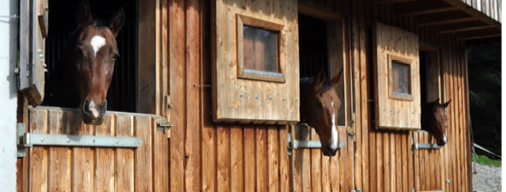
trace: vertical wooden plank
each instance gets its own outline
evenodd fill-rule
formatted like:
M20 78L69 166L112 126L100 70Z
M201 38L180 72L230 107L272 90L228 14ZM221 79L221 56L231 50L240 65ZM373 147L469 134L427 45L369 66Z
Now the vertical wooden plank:
M145 116L135 116L135 124L134 128L135 136L143 140L143 144L135 150L135 186L135 191L151 192L153 188L152 171L152 135L151 131L152 131L154 127L152 123L151 117Z
M201 91L206 88L200 87L195 87L194 84L201 84L200 80L201 48L201 32L200 25L201 27L200 7L203 1L193 0L187 0L186 3L186 53L185 52L186 58L186 108L187 112L186 117L185 153L185 190L190 191L201 191L200 172L201 174L200 159L200 130L201 126L199 110L201 102L198 102Z
M280 166L279 171L279 191L283 192L284 191L294 191L294 190L290 188L290 178L292 173L290 173L291 168L290 163L290 158L287 153L287 135L290 125L286 124L288 125L284 125L278 126L279 132L279 162Z
M256 183L257 187L257 191L268 191L268 172L267 161L268 157L267 150L268 143L267 138L267 134L266 127L262 126L257 126L256 129L256 166L256 173L257 181Z
M321 191L331 191L331 183L330 172L332 171L330 165L330 161L331 157L326 156L322 155L321 158L321 187L322 187ZM321 151L320 152L321 154Z
M402 161L406 161L402 155L402 150L403 148L401 138L403 134L404 133L400 132L395 134L396 138L395 144L396 142L395 154L396 158L392 159L394 160L392 161L396 163L396 171L394 172L395 176L395 179L394 179L396 186L396 190L398 191L402 191L403 189L402 182L399 181L403 181L402 173L403 173Z
M389 154L390 162L389 160L390 168L390 176L389 174L390 180L390 191L394 192L397 191L396 184L396 177L395 177L397 169L396 162L396 158L398 158L396 155L396 141L397 133L393 132L392 131L389 135L390 143L390 150Z
M117 148L115 152L115 168L116 172L115 176L114 187L116 191L134 191L134 150L127 148ZM133 137L133 117L129 115L116 115L116 136L121 137Z
M152 121L150 129L152 130L152 143L151 143L153 150L153 156L152 154L153 162L153 192L168 192L169 190L169 158L168 160L169 154L169 142L167 136L168 132L164 132L164 130L160 130L156 129L156 122L162 121L166 120L163 118L152 118Z
M230 176L231 184L231 191L244 191L244 168L243 159L244 155L243 150L243 129L239 126L231 126L230 131L230 146L231 168L230 172L231 172Z
M186 64L185 49L185 41L186 37L185 24L185 0L169 0L169 35L170 43L169 48L170 78L170 87L171 103L173 106L170 111L171 123L175 126L171 127L170 152L170 191L185 191L185 174L184 170L185 148L185 140L184 142L186 123L186 96L185 91L186 79L185 68Z
M390 155L391 146L390 137L390 132L383 132L383 162L383 177L382 175L384 182L384 191L386 192L390 192L391 190L390 186L391 184L391 178L390 172L391 174Z
M94 152L88 147L73 147L73 160L72 158L73 166L73 191L89 191L93 190L93 180L92 176L94 176ZM73 114L73 126L71 134L80 135L93 135L94 126L85 124L82 120L80 115L77 112Z
M268 187L268 191L272 192L273 191L279 191L279 176L280 172L279 167L279 145L280 141L279 138L278 127L276 126L269 126L268 128L267 126L268 146L268 182L269 186Z
M402 168L401 172L402 186L401 190L403 191L407 191L412 189L413 188L409 185L414 183L413 182L413 175L415 174L412 169L412 166L409 165L410 159L408 156L412 157L411 151L411 147L407 147L411 144L411 141L407 141L412 137L407 137L412 133L405 133L401 135L401 143L402 149L401 156L402 156L401 160Z
M71 191L71 152L69 147L49 147L49 191ZM71 112L64 112L60 110L49 110L49 134L68 134L71 127Z
M101 147L99 148L95 148L95 164L94 187L94 191L115 191L115 165L114 158L115 152L114 148L109 148ZM115 116L111 114L107 114L104 118L104 122L99 126L95 126L95 136L114 136L115 132Z
M223 126L219 126L217 132L217 160L218 165L217 168L217 191L221 191L225 192L230 191L230 167L229 163L230 159L230 131L229 127Z
M424 178L420 178L421 173L420 166L420 159L419 161L420 155L420 150L414 150L414 172L415 176L414 180L415 186L415 191L420 191L421 189L421 180ZM414 132L412 133L413 143L417 143L419 142L418 137L418 132Z
M256 188L256 176L255 178L256 172L256 164L255 159L256 161L255 143L256 139L255 138L255 128L252 126L244 126L244 131L243 135L244 141L244 191L252 192L257 191Z
M358 149L355 153L361 155L358 157L356 156L355 162L362 165L356 166L356 167L361 169L354 171L358 174L357 180L355 180L357 189L363 189L363 191L369 191L369 186L370 182L369 179L372 168L370 168L371 164L369 153L369 128L372 127L369 120L370 116L370 110L373 103L361 102L365 99L369 99L369 87L370 77L368 68L367 51L368 42L372 40L366 33L367 29L366 23L368 23L370 11L369 13L370 8L366 6L365 1L359 1L359 19L360 63L360 74L361 84L360 91L361 95L359 97L358 92L353 93L357 95L353 102L361 103L356 105L356 114L361 114L361 117L357 117L355 121L361 123L356 123L357 130L362 130L357 133L357 140L355 143L355 148ZM356 91L359 87L355 87Z
M311 187L312 191L321 191L322 178L321 177L321 159L322 153L321 149L311 149L311 160L310 158L311 166ZM318 141L320 140L314 128L311 128L311 140Z
M348 171L348 161L350 161L349 156L349 150L347 134L347 129L343 128L338 128L338 133L339 141L344 143L343 148L338 149L339 157L339 175L340 191L349 191L349 190L351 186L349 186L349 179L351 179L350 175L353 173L349 172Z
M152 113L160 114L160 109L157 109L156 105L161 99L159 95L157 95L156 82L156 44L156 13L155 15L156 0L139 0L138 18L139 20L139 29L137 35L138 45L139 47L138 62L141 66L137 68L138 70L138 81L137 81L139 88L135 96L139 99L136 102L136 107L139 112L154 114Z
M30 153L30 172L29 181L30 191L37 192L43 192L48 191L48 166L49 160L47 147L33 147L29 149ZM30 132L35 133L48 134L48 127L47 123L48 117L47 110L36 110L30 109Z
M211 116L208 112L213 111L212 106L212 89L203 89L200 100L202 103L201 117L203 122L201 140L202 177L202 191L216 191L216 172L217 168L216 159L217 159L216 152L216 130ZM202 14L200 15L203 20L201 29L203 37L201 45L204 47L201 51L202 58L201 60L202 84L206 84L208 85L212 84L211 73L209 73L211 70L211 54L208 50L212 48L209 39L212 39L211 28L213 28L212 19L209 18L210 12L214 12L214 7L212 5L215 1L203 1L207 2L201 6Z

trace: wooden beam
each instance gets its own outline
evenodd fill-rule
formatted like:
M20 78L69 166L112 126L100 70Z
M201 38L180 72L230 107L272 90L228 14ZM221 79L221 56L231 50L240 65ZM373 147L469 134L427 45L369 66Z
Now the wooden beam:
M378 5L389 4L402 3L407 2L418 1L420 0L372 0L367 2L367 5ZM428 0L424 0L426 1Z
M441 1L414 1L416 2L411 2L401 3L394 5L395 14L397 15L408 16L420 15L438 13L458 10L458 8L451 5L445 2Z
M501 23L482 12L474 8L469 6L466 2L459 0L442 0L450 4L471 15L479 20L480 20L498 28L501 29Z
M450 33L455 31L457 32L461 30L464 30L468 28L475 28L491 26L488 24L483 22L478 20L479 21L474 21L458 23L443 25L445 26L440 26L437 30L441 33Z
M331 10L320 7L314 4L309 3L305 1L299 1L298 4L298 12L305 15L319 19L323 20L328 21L336 20L341 18L341 14L336 13Z
M452 29L448 30L440 31L440 33L453 33L469 31L480 30L485 29L496 28L493 26L482 26L480 27L468 27L456 29Z
M468 40L473 39L478 39L496 37L501 36L501 31L498 29L494 29L496 28L492 29L488 29L472 31L462 32L456 34L455 36L458 41Z
M479 20L476 18L471 16L466 13L459 10L460 11L454 11L442 13L419 16L418 21L419 25L422 26L442 25L445 24L458 23L472 21Z

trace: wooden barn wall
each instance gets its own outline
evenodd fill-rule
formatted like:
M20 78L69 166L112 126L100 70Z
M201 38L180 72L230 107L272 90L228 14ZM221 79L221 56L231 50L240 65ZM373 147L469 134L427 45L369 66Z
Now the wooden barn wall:
M63 147L34 147L18 165L23 168L23 174L18 175L18 191L124 191L129 188L133 191L227 191L346 191L353 190L388 192L418 190L471 191L469 116L467 88L467 66L464 43L457 42L451 34L438 34L436 27L419 27L415 17L398 17L394 15L392 5L369 6L362 0L353 1L341 0L298 0L322 10L340 14L345 24L344 33L345 52L353 70L354 122L349 129L340 128L341 141L346 141L346 146L333 158L324 157L318 149L296 150L292 156L287 155L287 133L291 131L290 125L263 126L232 124L216 124L212 122L211 88L193 85L211 85L211 31L210 16L213 9L209 1L201 0L160 0L162 12L168 19L161 28L162 37L169 42L161 49L168 54L157 61L170 64L170 81L168 89L171 107L168 115L172 124L170 139L162 138L155 134L155 116L111 114L106 122L111 129L103 129L104 126L81 126L79 134L100 135L129 135L143 137L145 142L139 150L125 149ZM429 142L428 133L422 132L375 131L373 124L374 118L373 103L367 101L373 98L372 69L371 24L376 21L401 28L419 35L421 42L438 48L443 85L442 101L453 100L448 109L448 144L440 150L417 150L411 154L411 138L416 142ZM68 133L71 127L78 126L72 121L55 121L51 119L71 119L77 115L67 111L35 110L28 111L26 101L20 101L23 110L18 112L20 122L28 123L30 131L44 133ZM357 133L353 138L347 136L348 129ZM307 139L317 139L316 134L311 131ZM295 24L291 30L299 30Z
M357 123L354 127L358 136L355 145L355 188L367 191L410 191L414 187L416 191L434 190L455 191L471 191L470 164L470 143L467 106L467 94L465 44L456 41L455 37L449 34L439 34L436 27L422 27L418 25L416 17L401 17L394 15L393 6L389 5L369 6L359 1L358 12L352 7L351 15L352 43L352 49L354 64L361 70L354 72L360 74L361 85L357 90L362 90L356 99L362 111L357 111ZM447 109L448 119L448 137L449 141L446 146L439 150L415 150L414 157L411 153L411 138L420 143L426 143L430 141L426 132L410 132L376 131L372 125L374 111L371 103L365 102L365 100L373 97L370 85L371 70L370 57L372 49L368 47L371 40L371 31L369 25L375 22L379 22L396 27L418 34L421 43L437 48L439 52L441 71L443 97L442 101L453 100ZM450 184L445 181L451 179ZM436 143L434 138L431 143Z
M467 76L467 66L464 43L457 41L452 34L440 34L437 30L437 26L423 27L418 25L416 16L400 16L394 15L393 4L370 5L364 0L353 1L307 0L299 0L299 4L342 15L345 21L346 27L345 31L350 33L345 42L348 46L353 68L353 78L355 95L354 123L352 127L357 134L354 138L353 152L354 158L353 189L360 189L364 191L410 191L414 188L418 191L433 190L456 191L472 191L470 168L470 153L469 116ZM371 25L375 22L380 22L387 25L396 26L402 29L419 35L420 41L425 47L436 48L439 52L439 57L441 76L441 101L453 100L447 109L448 121L448 137L449 141L446 146L438 150L416 150L411 153L411 139L419 143L435 143L435 139L429 139L429 134L423 131L413 132L379 131L374 130L374 103L366 101L374 98L372 83L372 34Z

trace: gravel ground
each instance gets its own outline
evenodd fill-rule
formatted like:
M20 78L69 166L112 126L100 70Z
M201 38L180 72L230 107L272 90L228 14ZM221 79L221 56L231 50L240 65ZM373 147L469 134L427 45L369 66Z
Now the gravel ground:
M502 187L501 186L501 167L494 167L485 165L481 165L473 162L473 171L476 170L477 174L472 174L473 178L473 190L476 192L490 192L501 191Z

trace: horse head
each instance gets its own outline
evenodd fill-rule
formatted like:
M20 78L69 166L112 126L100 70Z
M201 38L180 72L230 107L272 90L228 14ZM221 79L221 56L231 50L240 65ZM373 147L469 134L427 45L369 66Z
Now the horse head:
M315 129L320 139L322 145L321 149L325 156L335 156L339 146L337 125L338 119L338 114L341 104L341 102L336 91L336 88L341 78L343 69L331 80L327 80L325 73L321 72L316 79L312 78L305 78L301 79L301 105L300 112L302 120Z
M437 141L437 146L444 146L448 140L446 136L445 125L447 118L445 111L445 108L450 104L451 100L443 104L439 104L439 98L436 101L428 103L422 108L422 129L426 130L433 134Z
M107 109L107 104L106 97L113 76L115 61L119 54L117 47L116 38L125 21L125 12L121 7L114 13L107 23L93 17L91 13L89 2L86 0L79 5L76 16L78 27L70 34L68 43L66 65L72 65L74 70L73 85L79 95L81 115L84 123L98 125L102 123Z

